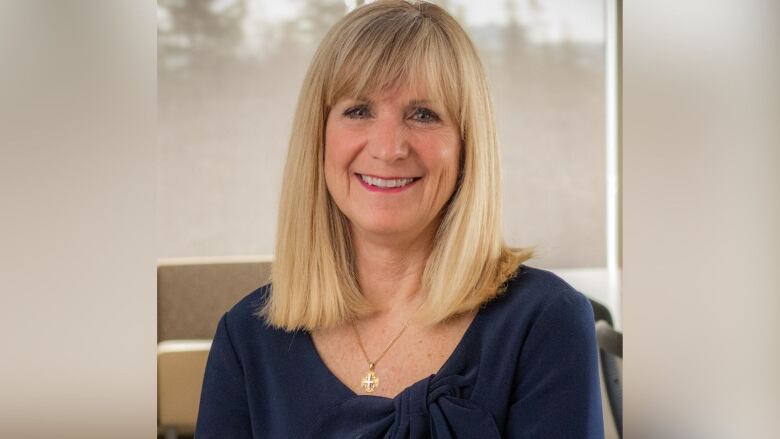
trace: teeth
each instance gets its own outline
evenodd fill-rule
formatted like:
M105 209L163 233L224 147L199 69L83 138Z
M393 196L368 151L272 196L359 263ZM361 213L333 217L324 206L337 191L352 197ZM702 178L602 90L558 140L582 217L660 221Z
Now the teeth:
M365 182L373 186L384 188L392 188L401 187L406 185L414 181L414 178L396 179L384 179L367 176L360 174L361 179Z

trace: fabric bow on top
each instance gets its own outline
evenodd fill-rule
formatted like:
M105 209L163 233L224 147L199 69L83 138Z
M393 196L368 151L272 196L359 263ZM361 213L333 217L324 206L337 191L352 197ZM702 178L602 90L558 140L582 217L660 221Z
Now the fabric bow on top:
M500 439L500 434L492 415L484 409L466 398L465 393L473 387L476 376L476 368L465 375L432 375L410 386L393 399L369 395L356 395L325 413L308 438L322 438L321 431L328 431L333 438L374 439L422 439L426 438L439 439Z

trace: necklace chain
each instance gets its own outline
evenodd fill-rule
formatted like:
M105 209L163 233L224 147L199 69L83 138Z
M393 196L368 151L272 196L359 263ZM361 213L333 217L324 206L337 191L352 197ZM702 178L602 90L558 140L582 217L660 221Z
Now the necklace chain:
M364 349L362 341L358 331L354 320L352 321L352 325L356 335L358 342L360 348L367 362L371 365L375 365L383 357L393 344L397 341L408 326L411 319L409 319L403 326L399 332L388 344L376 360L371 361L365 349ZM370 366L372 369L374 368Z
M376 375L375 370L375 366L388 351L392 346L400 337L408 326L411 320L411 316L406 322L398 333L388 344L378 357L373 361L371 361L363 345L359 332L358 332L355 320L351 320L352 326L358 341L359 346L365 358L368 363L369 369L368 373L361 379L361 386L368 392L372 392L379 386L379 379ZM423 305L421 303L417 310Z

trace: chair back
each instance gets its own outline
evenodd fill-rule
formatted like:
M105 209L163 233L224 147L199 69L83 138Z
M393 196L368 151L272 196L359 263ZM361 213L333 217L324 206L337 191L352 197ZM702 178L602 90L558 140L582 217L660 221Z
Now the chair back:
M158 341L189 339L212 339L216 330L216 326L222 315L241 299L252 291L268 282L270 278L271 256L258 256L257 257L164 259L158 262L157 277L158 309Z
M613 329L613 322L611 314L604 305L590 298L595 318L595 327L599 349L599 364L601 373L602 405L604 409L605 431L605 438L613 437L622 438L622 334Z

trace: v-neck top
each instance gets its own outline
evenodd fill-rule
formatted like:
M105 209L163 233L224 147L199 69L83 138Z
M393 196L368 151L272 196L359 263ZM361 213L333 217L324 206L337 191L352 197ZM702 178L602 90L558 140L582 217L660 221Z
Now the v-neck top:
M287 438L294 439L335 438L393 439L452 438L464 439L531 438L604 438L597 348L592 307L586 297L550 271L521 265L513 278L508 281L504 293L482 305L453 352L436 373L414 383L393 398L355 393L329 370L317 352L309 332L276 330L254 314L271 289L270 283L253 291L224 314L219 322L209 354L202 388L195 437L199 439Z
M312 350L317 357L317 362L324 370L323 374L331 377L333 381L339 384L353 396L368 396L390 400L395 399L382 396L361 394L357 394L337 377L330 370L322 359L317 350L310 333L307 331L302 331L307 341L311 346ZM448 368L448 364L456 357L463 348L461 346L468 343L469 334L475 326L477 320L481 313L478 311L462 336L459 342L451 354L435 374L437 376L441 375ZM401 395L401 391L396 397Z

